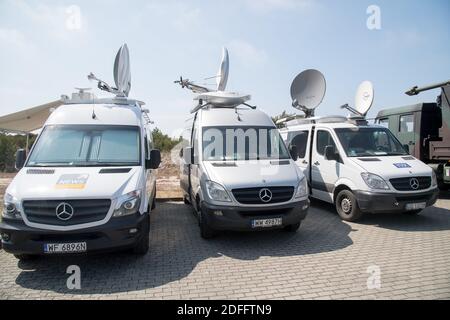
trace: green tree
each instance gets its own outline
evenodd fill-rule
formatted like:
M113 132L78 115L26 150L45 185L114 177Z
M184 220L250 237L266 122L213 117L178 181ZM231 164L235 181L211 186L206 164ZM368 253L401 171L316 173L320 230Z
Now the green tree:
M176 145L180 142L181 142L181 137L178 139L174 139L163 133L162 132L159 128L156 128L152 131L153 141L155 149L159 149L161 152L165 152L169 151Z

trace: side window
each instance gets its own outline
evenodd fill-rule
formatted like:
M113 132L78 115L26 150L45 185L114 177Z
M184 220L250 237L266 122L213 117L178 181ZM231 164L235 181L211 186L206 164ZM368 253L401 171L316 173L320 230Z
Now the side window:
M309 133L308 129L304 131L290 132L288 135L289 146L293 145L296 146L298 153L298 157L300 158L304 158L306 154Z
M336 146L333 139L328 131L322 130L318 130L317 132L316 147L317 153L323 156L324 155L325 147L329 145L333 145L336 149Z
M414 130L414 115L402 115L404 116L400 116L399 125L399 131L402 132L413 132Z
M383 118L378 120L378 124L386 128L389 128L389 119L387 118Z

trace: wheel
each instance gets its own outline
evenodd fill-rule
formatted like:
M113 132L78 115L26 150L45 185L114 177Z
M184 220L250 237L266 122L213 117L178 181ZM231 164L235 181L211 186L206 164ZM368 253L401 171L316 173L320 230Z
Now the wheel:
M199 218L200 234L203 239L209 239L213 238L216 234L216 231L210 227L207 220L201 210L201 207L199 213Z
M183 197L183 200L184 204L189 205L190 203L190 202L187 198L185 194Z
M301 222L298 222L298 223L286 226L285 228L284 226L284 230L288 232L296 232L299 228L301 224Z
M141 238L138 242L133 249L133 253L139 255L145 255L149 250L149 240L150 222L149 217L147 214L147 218L144 220Z
M342 219L346 221L356 221L361 218L362 214L363 214L360 209L358 205L357 201L354 195L351 191L347 190L343 190L339 192L335 202L337 212Z
M413 216L416 215L420 214L422 211L423 210L410 210L412 211L407 211L403 212L404 214Z
M36 255L22 254L14 254L15 258L21 261L29 261L37 259L37 256Z

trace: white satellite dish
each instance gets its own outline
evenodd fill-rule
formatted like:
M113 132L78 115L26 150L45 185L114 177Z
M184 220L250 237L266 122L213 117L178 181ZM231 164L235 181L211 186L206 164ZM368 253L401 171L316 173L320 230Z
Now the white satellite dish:
M229 58L228 51L224 46L222 53L222 60L216 79L217 87L217 91L225 91L227 83L229 71Z
M369 81L363 81L359 86L356 92L355 99L355 104L353 108L347 104L340 107L346 109L358 117L365 117L367 113L371 107L373 103L374 97L374 89L372 83Z
M125 44L120 47L120 48L116 56L114 66L114 78L116 86L119 92L122 92L127 98L131 88L131 79L130 60L128 46Z
M374 97L374 89L372 83L369 81L363 81L359 86L356 93L355 98L355 109L361 116L365 116L371 107L373 103Z
M300 110L304 112L307 117L314 115L314 110L322 101L325 95L326 89L326 83L325 79L323 75L319 70L309 69L302 72L295 77L291 85L290 91L293 102L293 107Z

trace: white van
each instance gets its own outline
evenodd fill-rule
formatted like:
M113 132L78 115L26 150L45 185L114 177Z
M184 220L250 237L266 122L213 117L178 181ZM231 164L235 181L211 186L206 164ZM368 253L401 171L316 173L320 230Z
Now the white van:
M117 89L109 87L108 91L116 93L114 98L98 99L83 90L61 100L61 105L51 112L25 161L25 150L18 151L16 165L20 170L6 190L0 231L3 249L22 259L35 255L77 253L129 248L138 254L145 254L149 247L149 213L155 206L156 184L156 170L160 162L159 150L153 150L152 137L147 116L141 102L127 98L129 87L122 81L129 76L128 50L125 44L119 51L116 62L119 66L116 76ZM100 80L99 87L106 90L107 84ZM124 74L119 72L128 68Z
M271 118L263 112L247 104L251 96L221 91L225 87L223 79L227 77L227 67L219 74L218 91L205 91L196 97L200 104L192 110L192 117L188 120L183 135L185 146L180 153L180 181L186 203L193 205L199 221L201 237L210 238L219 230L258 230L272 228L284 228L289 231L296 231L305 217L309 206L307 183L305 177L293 161ZM228 53L224 50L224 60L222 65L228 65ZM192 83L181 80L183 86L191 88ZM199 92L200 88L195 86L194 91Z
M315 117L290 120L280 132L287 144L295 150L296 163L308 178L312 197L334 204L341 218L348 221L356 221L363 213L402 212L414 214L435 203L438 193L436 177L432 169L421 161L409 155L403 146L387 128L377 125L371 125L363 118L372 103L373 89L366 81L358 90L356 101L356 109L350 109L359 113L358 117ZM297 98L293 92L293 100L302 101L301 95L320 96L325 92L316 88L312 94L307 88ZM300 79L304 84L311 80L310 76L304 74ZM308 107L310 111L314 109L321 98ZM360 94L364 103L358 103Z

